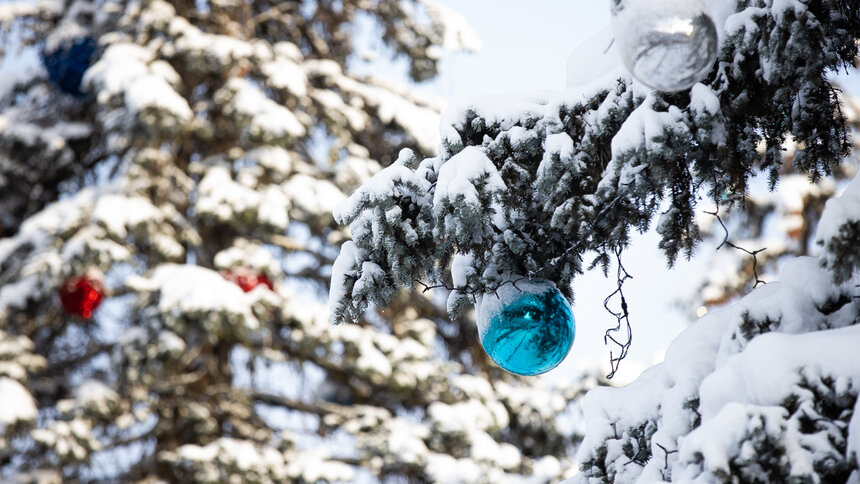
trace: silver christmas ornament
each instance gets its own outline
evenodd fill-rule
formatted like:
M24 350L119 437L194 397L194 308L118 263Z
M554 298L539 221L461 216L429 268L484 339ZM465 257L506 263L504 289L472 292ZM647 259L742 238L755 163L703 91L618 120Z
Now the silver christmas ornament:
M703 0L612 0L612 23L618 50L625 65L636 79L652 89L665 92L675 92L688 89L708 75L716 59L718 47L718 33L713 19Z

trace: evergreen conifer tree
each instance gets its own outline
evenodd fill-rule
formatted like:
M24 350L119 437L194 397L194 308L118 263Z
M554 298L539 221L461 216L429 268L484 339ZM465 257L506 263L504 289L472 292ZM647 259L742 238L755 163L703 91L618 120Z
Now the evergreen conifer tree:
M718 58L710 74L693 88L675 93L653 92L620 70L589 85L555 95L468 103L449 111L442 127L442 152L424 160L408 152L356 191L334 214L339 222L350 225L354 241L346 244L335 264L331 302L335 323L355 319L373 306L384 306L400 287L449 287L448 310L454 318L483 295L521 279L549 279L571 298L570 281L584 270L617 265L633 231L655 226L670 266L680 255L690 256L703 236L700 210L710 203L718 209L743 208L754 177L764 177L772 190L781 181L795 185L798 179L782 176L792 171L814 182L837 175L851 148L850 130L839 94L827 75L855 64L860 36L860 3L849 0L774 1L770 0L713 1L721 41ZM855 178L840 197L827 202L816 228L809 226L803 240L814 240L817 256L799 256L782 265L779 280L761 287L725 309L709 312L669 347L665 361L623 389L597 388L584 400L587 434L578 455L582 470L573 482L860 482L860 410L858 406L860 322L860 179Z
M570 405L595 379L583 377L557 389L502 373L483 356L468 318L448 319L443 303L430 294L390 293L388 310L364 313L358 325L333 327L324 300L337 248L349 235L330 215L339 201L393 160L391 155L404 146L427 157L435 148L438 103L381 79L353 74L349 67L356 54L358 25L373 24L390 50L407 61L412 80L434 77L442 48L470 47L470 34L457 16L431 0L315 1L8 1L0 4L5 65L0 78L0 338L0 479L18 482L417 482L499 482L507 476L531 475L538 483L558 479L573 468L572 452L580 437L574 425L558 425L576 409Z

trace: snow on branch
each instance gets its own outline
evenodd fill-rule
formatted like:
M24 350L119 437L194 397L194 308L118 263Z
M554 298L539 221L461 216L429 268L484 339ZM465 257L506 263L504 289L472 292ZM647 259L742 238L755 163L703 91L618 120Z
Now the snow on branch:
M848 186L840 197L829 200L819 222L815 239L818 245L824 248L823 264L832 270L835 282L843 282L849 280L854 273L860 268L860 220L860 178L855 178Z
M526 99L476 100L453 107L443 116L441 155L397 167L398 176L430 184L413 198L402 191L370 190L382 183L379 178L359 190L360 197L375 196L372 204L350 204L349 216L338 221L352 224L353 236L349 264L338 265L333 281L362 281L358 299L341 285L333 294L334 320L357 319L368 301L384 305L398 286L450 286L449 265L459 256L471 257L463 287L482 292L516 277L552 279L570 298L570 281L583 270L582 255L594 252L596 264L607 268L617 250L627 247L631 230L647 231L661 207L670 206L659 220L660 245L671 265L681 253L689 257L701 237L694 210L701 199L715 200L725 193L747 193L750 177L766 172L773 186L780 177L784 142L791 137L798 147L792 159L797 171L815 179L832 172L850 148L845 120L834 88L824 74L854 61L860 29L857 0L823 0L814 8L766 0L743 0L728 19L717 64L707 79L687 92L664 94L649 92L624 74L616 81L562 93L541 93ZM455 313L463 304L448 304Z
M824 250L820 258L799 257L783 265L780 280L758 288L733 305L708 313L679 336L667 350L664 362L646 371L637 381L624 388L602 388L592 391L584 400L587 436L580 450L581 474L570 483L679 481L720 481L736 475L748 481L787 482L793 480L820 480L824 482L843 482L856 475L857 421L856 404L860 382L860 362L854 349L860 339L860 303L857 299L860 273L855 267L847 281L836 283L825 264L833 255ZM841 211L851 194L828 204L824 217L839 226L860 211ZM632 460L641 465L626 465Z

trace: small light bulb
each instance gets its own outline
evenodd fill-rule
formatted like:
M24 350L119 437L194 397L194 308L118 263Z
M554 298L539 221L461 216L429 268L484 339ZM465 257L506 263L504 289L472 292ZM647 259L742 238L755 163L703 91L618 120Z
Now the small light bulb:
M620 55L627 68L636 79L652 89L665 92L675 92L688 89L706 77L713 67L718 52L718 33L713 19L703 0L613 0L612 24Z

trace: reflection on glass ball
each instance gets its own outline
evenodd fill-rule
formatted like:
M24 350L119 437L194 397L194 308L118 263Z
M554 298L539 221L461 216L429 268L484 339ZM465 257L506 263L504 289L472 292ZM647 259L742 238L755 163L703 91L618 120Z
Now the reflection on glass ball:
M626 66L635 78L650 88L665 92L675 92L688 89L706 77L711 70L716 59L718 47L718 34L714 21L702 0L616 0L613 5L613 28L621 57Z
M478 301L477 312L479 336L483 347L492 360L505 370L520 375L537 375L551 370L562 362L572 347L575 333L575 323L570 304L551 281L533 280L504 285L494 294L486 294Z

